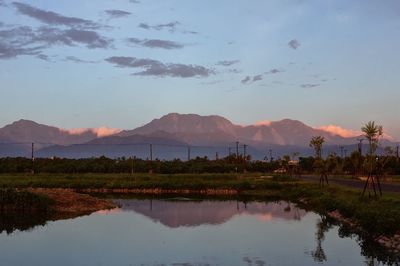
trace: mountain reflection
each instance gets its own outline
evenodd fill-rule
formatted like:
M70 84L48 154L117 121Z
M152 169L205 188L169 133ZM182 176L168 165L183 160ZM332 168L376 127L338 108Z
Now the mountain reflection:
M306 213L306 211L298 208L293 204L288 202L253 202L249 203L234 201L192 201L150 200L128 200L123 199L115 201L121 206L121 211L132 211L143 215L155 222L159 222L164 225L171 228L186 227L191 227L203 225L217 225L225 223L235 216L253 216L260 220L267 221L276 219L293 220L300 220Z

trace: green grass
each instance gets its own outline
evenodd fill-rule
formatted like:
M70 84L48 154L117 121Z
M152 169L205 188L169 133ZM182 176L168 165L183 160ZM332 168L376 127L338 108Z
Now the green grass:
M253 175L219 174L184 174L164 175L156 174L152 175L146 174L137 174L133 175L127 174L40 174L36 175L22 174L0 174L0 187L8 187L21 188L32 187L55 188L143 188L147 188L186 189L221 188L243 189L248 187L250 182L254 180Z

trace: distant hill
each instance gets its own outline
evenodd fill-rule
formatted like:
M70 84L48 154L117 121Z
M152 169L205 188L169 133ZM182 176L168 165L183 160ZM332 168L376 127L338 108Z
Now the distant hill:
M21 120L14 122L11 124L7 125L0 129L0 142L31 142L42 143L65 144L73 144L86 142L98 137L96 134L90 131L86 131L79 134L72 134L56 127L39 124L33 121L20 119Z
M104 155L109 157L134 156L145 158L150 157L149 144L153 144L153 158L166 159L179 158L184 159L188 158L189 146L191 158L198 156L206 156L210 158L221 157L236 152L236 142L239 142L240 153L244 152L243 144L247 145L246 152L256 159L262 159L266 156L269 157L269 150L272 150L274 158L295 152L300 152L302 156L312 155L312 150L309 146L309 142L312 136L320 135L325 137L324 154L334 152L340 154L339 146L344 146L349 154L357 148L357 137L346 138L333 133L311 127L297 120L285 119L278 121L246 126L236 125L221 116L202 116L195 114L183 114L171 113L142 126L131 130L124 130L110 136L101 137L95 129L66 130L55 127L40 124L27 120L20 120L0 129L0 156L30 156L30 143L35 142L36 156L47 157L53 156L75 158L98 156ZM384 145L391 145L390 141L384 140Z
M307 146L312 136L321 135L325 137L327 144L347 144L354 143L354 138L346 138L321 130L312 128L297 120L285 119L280 121L272 122L267 125L257 125L243 126L235 125L225 118L218 116L202 116L194 114L182 114L172 113L156 119L145 125L132 130L126 130L119 133L118 136L126 136L138 134L149 134L158 131L163 131L174 135L175 137L193 145L219 145L238 141L249 144L258 145L267 144Z

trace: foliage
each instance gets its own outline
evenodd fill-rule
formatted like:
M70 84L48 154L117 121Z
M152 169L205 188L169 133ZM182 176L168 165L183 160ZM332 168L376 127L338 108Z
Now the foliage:
M321 158L322 156L322 146L325 141L324 137L322 136L313 136L310 142L309 146L313 148L314 148L315 152L315 157L317 158Z

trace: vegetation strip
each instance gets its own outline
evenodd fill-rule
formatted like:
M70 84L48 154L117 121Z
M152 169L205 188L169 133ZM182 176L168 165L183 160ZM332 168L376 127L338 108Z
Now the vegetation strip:
M205 192L204 196L211 195L219 195L229 197L241 197L247 200L288 200L326 216L336 211L344 218L355 222L359 230L366 232L377 240L382 239L383 236L392 239L400 230L400 195L384 193L383 197L361 197L361 190L348 188L331 184L322 188L313 182L308 182L293 178L276 176L272 178L262 178L251 175L219 174L191 175L111 175L97 174L75 175L44 175L31 176L27 175L0 175L0 186L7 187L19 187L17 189L32 188L28 191L37 195L43 195L57 202L60 192L67 193L75 191L80 192L88 192L107 193L111 192L124 193L151 193L149 195L159 195L165 192L188 195L197 192ZM81 198L72 201L82 201L83 206L97 203ZM68 210L68 204L66 204L65 210ZM79 212L86 212L80 208ZM45 187L38 189L34 188Z

